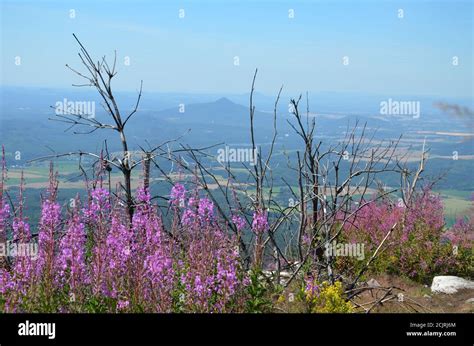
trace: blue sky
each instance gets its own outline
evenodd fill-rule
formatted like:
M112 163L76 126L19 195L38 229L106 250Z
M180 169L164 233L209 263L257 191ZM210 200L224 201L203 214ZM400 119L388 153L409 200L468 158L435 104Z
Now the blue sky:
M64 67L66 63L79 68L78 48L72 36L74 31L97 59L103 55L112 56L115 48L118 54L119 73L114 84L117 90L136 90L143 78L145 91L248 93L254 69L259 67L258 91L274 95L283 83L288 94L310 91L353 91L392 95L430 95L448 97L473 97L473 1L258 1L172 1L164 3L157 1L9 1L1 0L1 85L65 88L80 80ZM186 17L179 19L179 9L184 9ZM458 67L452 64L453 55L458 57ZM349 57L349 65L343 65L343 56ZM398 18L398 9L403 9L404 18ZM21 57L21 65L15 66L16 56ZM130 66L124 65L125 57L130 57ZM294 18L289 18L289 9L294 9ZM75 18L70 18L70 9L75 10ZM233 65L237 55L240 65Z

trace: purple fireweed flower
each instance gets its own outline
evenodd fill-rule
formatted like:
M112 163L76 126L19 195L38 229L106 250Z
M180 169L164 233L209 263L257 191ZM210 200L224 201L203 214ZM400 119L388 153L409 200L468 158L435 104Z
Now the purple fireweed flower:
M61 220L61 206L53 200L47 199L43 201L41 217L39 225L38 244L39 253L38 254L38 258L36 262L36 272L38 276L42 276L43 271L47 270L48 281L51 279L53 269L55 252L55 234L59 231Z
M119 222L118 218L113 217L110 231L106 239L106 256L108 263L108 269L117 275L121 275L125 273L127 263L131 254L131 244L133 233L124 225Z
M0 268L0 295L6 311L19 311L39 308L39 284L53 283L47 286L48 294L69 294L71 304L65 304L56 309L61 312L70 312L80 308L85 294L98 301L108 298L116 299L117 305L106 304L108 311L131 311L132 302L136 302L148 312L172 312L176 307L183 312L223 312L232 311L242 305L235 302L239 299L244 299L243 286L249 283L248 276L242 271L236 237L220 227L222 220L215 215L213 202L207 198L199 198L197 191L190 200L181 218L176 217L170 226L163 224L157 207L153 205L148 190L138 188L135 198L136 203L132 223L126 218L126 207L117 203L115 197L109 195L107 190L99 188L90 192L90 198L86 208L82 210L78 207L66 216L63 229L59 205L51 198L42 204L43 210L41 215L39 240L41 244L42 268L52 268L52 281L40 281L35 274L35 264L30 257L16 257L10 269ZM12 224L14 242L30 242L31 238L29 225L19 212ZM175 200L186 198L186 191L178 187L172 195ZM233 219L240 228L245 227L245 219ZM0 206L5 215L4 220L8 218L7 207ZM176 306L176 291L180 294L179 304ZM92 248L86 250L86 244ZM53 261L49 262L51 253Z
M181 224L187 227L191 231L195 232L214 225L215 221L214 209L214 205L212 201L207 198L198 199L191 197L188 203L188 207L184 211L181 218Z
M161 221L156 212L156 208L152 207L150 200L151 200L149 193L144 193L141 198L138 194L137 199L140 202L135 211L132 221L132 232L134 236L132 250L133 252L135 248L141 253L146 254L153 253L157 248L161 246L160 241L161 243L162 226Z
M195 196L193 196L188 199L188 205L190 208L195 207L197 207L199 203L199 198Z
M13 241L24 242L29 242L31 238L31 234L29 224L24 220L20 218L15 218L12 225L13 231Z
M122 290L126 278L129 261L132 255L132 241L133 233L130 228L122 224L117 216L113 216L109 226L108 233L105 239L94 246L93 251L93 259L91 269L91 281L93 285L93 290L94 294L101 294L106 296L115 298Z
M201 279L200 275L196 275L194 279L194 290L197 296L200 297L205 293L205 288L202 282L201 283Z
M261 210L254 211L252 225L252 230L256 233L262 233L269 229L267 228L269 227L267 214L266 212Z
M98 222L100 216L105 214L110 211L111 206L109 198L110 198L109 193L106 189L102 188L97 188L92 190L90 195L90 199L89 203L88 208L85 208L83 212L85 217L88 222L93 223Z
M56 262L57 274L57 283L62 284L67 283L72 290L74 290L80 285L88 282L88 277L85 258L85 244L86 240L85 233L85 226L80 220L78 215L73 215L69 221L68 220L67 231L59 245L59 253Z
M11 280L11 276L9 272L5 269L1 268L3 269L0 269L0 294L6 294L8 290L10 290L13 286L13 284Z
M201 221L209 221L213 219L214 215L214 204L207 198L203 198L199 200L198 209L198 214L200 218Z
M2 235L6 235L6 227L8 219L10 215L10 209L9 205L6 200L0 200L0 239L2 239Z
M219 294L233 295L238 284L237 271L237 262L235 257L231 255L224 258L218 262L217 267L217 277L216 275L217 283L217 290Z
M236 215L233 215L232 217L232 221L235 225L237 229L237 231L241 231L245 228L246 224L246 222L244 218L240 216Z
M186 209L183 213L182 218L182 224L186 226L190 226L194 221L196 217L196 212L190 209Z
M184 206L186 191L185 186L179 183L177 183L172 187L170 195L170 203L174 205L180 206Z
M117 303L117 310L124 310L128 308L129 306L129 301L127 300L119 300Z
M3 289L4 290L12 293L11 295L7 295L5 305L5 312L16 312L23 299L27 295L28 289L34 281L34 269L35 267L33 258L29 256L17 256L14 261L13 268L9 274L0 274L3 278L0 279L0 281L7 281ZM31 242L31 235L29 225L22 217L16 217L13 222L13 235L18 244Z
M141 187L137 189L136 196L137 201L138 201L141 203L149 204L151 199L151 196L148 189L144 187Z
M153 284L164 284L169 283L173 280L174 276L173 263L171 258L160 252L156 252L156 253L147 257L145 261L145 267L150 279Z

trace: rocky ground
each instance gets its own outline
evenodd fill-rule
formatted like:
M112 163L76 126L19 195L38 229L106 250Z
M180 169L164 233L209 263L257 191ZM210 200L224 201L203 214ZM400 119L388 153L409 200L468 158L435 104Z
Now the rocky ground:
M388 301L382 305L374 308L373 312L424 312L447 313L474 313L474 289L460 289L455 294L433 293L430 286L417 283L405 278L383 275L372 278L376 281L383 287L387 287L394 286L400 288L393 291L397 295L397 299L393 299ZM374 293L366 292L362 294L358 302L363 303L370 302L377 298L382 298L384 291Z
M435 313L474 313L474 289L460 289L455 293L450 294L440 293L434 293L429 285L424 285L402 277L386 275L372 276L363 286L373 286L373 289L366 291L358 296L354 301L359 306L355 311L362 312L366 312L375 302L384 301L369 311L373 313L414 313L418 312ZM285 300L280 299L276 307L277 312L305 312L305 308L303 304L296 299L296 292L298 288L291 285L285 295ZM396 287L386 295L387 288L392 287Z

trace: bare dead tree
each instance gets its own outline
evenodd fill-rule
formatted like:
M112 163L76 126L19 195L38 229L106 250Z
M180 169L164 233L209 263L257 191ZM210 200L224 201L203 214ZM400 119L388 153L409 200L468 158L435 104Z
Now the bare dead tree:
M74 131L73 134L89 134L99 130L112 130L118 134L122 150L119 155L109 153L107 140L100 154L80 150L66 153L57 153L32 160L38 161L69 156L88 157L94 160L93 166L98 165L97 173L107 173L108 179L109 191L126 205L131 222L135 205L132 188L132 173L138 166L143 166L143 183L145 188L149 189L151 181L151 162L156 164L157 158L171 159L171 155L175 157L183 152L194 151L199 152L207 148L181 148L175 151L168 150L170 144L178 141L181 137L165 141L155 146L150 146L146 149L140 146L140 151L132 151L127 140L126 129L128 123L137 112L142 97L143 81L140 82L140 87L134 107L130 112L122 113L113 92L112 81L117 74L116 67L116 60L117 56L115 52L112 64L110 66L105 56L96 62L79 39L73 34L80 48L78 55L85 71L78 70L66 65L73 73L86 80L85 84L72 84L77 87L94 87L102 100L101 104L107 115L110 122L99 121L94 115L82 113L75 110L58 111L56 107L51 106L56 110L55 117L49 120L63 122L70 125L65 131L78 127L86 128L86 131ZM113 191L111 185L111 173L113 167L122 173L122 180L119 184L120 189L119 194ZM89 181L85 170L80 162L79 167L85 179Z
M87 134L92 133L100 129L106 129L116 131L118 134L122 148L122 156L112 159L107 156L100 157L107 165L116 167L123 174L123 182L120 183L125 195L125 201L130 219L131 220L134 210L134 203L132 193L131 179L133 167L126 134L126 123L136 114L141 99L142 93L143 81L141 81L139 90L135 106L133 110L127 114L123 115L120 110L112 89L112 79L117 75L116 66L116 51L111 67L107 61L105 56L96 62L75 34L72 35L79 45L80 49L78 55L86 71L81 72L73 68L66 64L67 68L86 81L86 84L73 84L73 86L80 87L94 87L102 99L102 106L112 121L111 123L105 123L100 121L93 115L74 111L56 112L56 118L51 119L71 124L68 130L77 126L89 128L87 132L73 132L76 134ZM66 155L83 155L97 158L97 154L86 152L67 153Z

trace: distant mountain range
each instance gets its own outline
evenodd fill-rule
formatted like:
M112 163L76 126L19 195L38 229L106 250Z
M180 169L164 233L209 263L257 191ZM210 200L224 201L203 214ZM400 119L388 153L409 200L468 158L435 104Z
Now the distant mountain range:
M180 141L198 146L220 143L249 145L249 94L224 96L205 94L144 93L139 110L128 124L128 138L132 147L145 144L145 140L152 144L179 137L187 133ZM474 155L473 141L459 136L442 135L440 131L458 133L470 133L474 132L472 119L458 119L433 108L434 99L420 98L421 114L419 120L409 116L380 115L380 103L386 99L379 96L351 93L327 93L314 94L310 100L310 117L316 117L317 129L316 136L324 140L334 141L343 136L348 126L352 126L358 118L361 124L367 122L369 128L378 130L380 139L398 138L401 133L416 145L426 136L436 155L447 155L456 149L466 155ZM0 91L0 141L11 151L21 151L25 160L49 153L53 150L64 151L81 149L94 151L99 150L104 139L108 140L111 150L120 150L115 135L111 130L98 131L90 135L74 135L70 132L64 132L69 125L47 119L54 118L54 110L49 107L62 99L96 102L97 119L107 123L105 111L101 108L98 96L91 90L80 88L64 90L2 87ZM254 99L256 109L254 121L257 141L263 145L271 140L273 128L273 116L274 98L256 92ZM282 95L278 113L278 146L287 149L299 148L301 143L287 121L294 121L288 109L289 98ZM117 99L123 112L133 108L136 98L136 93L117 93ZM302 99L300 112L306 115L306 100Z

